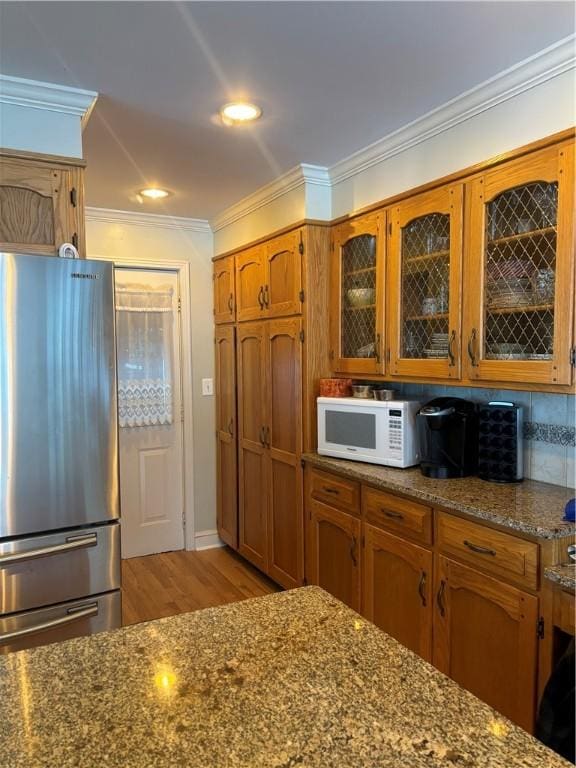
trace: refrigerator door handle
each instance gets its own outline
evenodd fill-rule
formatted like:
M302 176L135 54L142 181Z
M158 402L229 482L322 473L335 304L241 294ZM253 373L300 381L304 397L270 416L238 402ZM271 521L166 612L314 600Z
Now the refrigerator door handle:
M73 550L96 546L97 544L97 533L91 533L89 534L68 536L65 542L51 546L0 555L0 569L4 566L52 555Z
M90 603L68 609L67 615L60 618L54 619L35 625L11 632L0 634L0 645L5 644L30 635L42 632L69 624L73 622L90 616L94 616L98 614L98 603Z

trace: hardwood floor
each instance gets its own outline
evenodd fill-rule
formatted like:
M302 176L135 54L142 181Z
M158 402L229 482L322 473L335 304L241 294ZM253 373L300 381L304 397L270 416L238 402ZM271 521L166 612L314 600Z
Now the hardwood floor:
M228 603L262 595L281 590L278 586L227 547L194 552L179 551L122 560L122 602L123 624L127 625Z

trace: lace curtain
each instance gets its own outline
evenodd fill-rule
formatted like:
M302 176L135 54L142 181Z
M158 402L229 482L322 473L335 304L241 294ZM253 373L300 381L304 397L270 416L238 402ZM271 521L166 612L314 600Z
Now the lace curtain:
M173 419L172 378L173 325L174 321L172 288L168 286L155 287L137 284L116 286L116 310L118 377L118 406L120 427L138 427L171 424Z

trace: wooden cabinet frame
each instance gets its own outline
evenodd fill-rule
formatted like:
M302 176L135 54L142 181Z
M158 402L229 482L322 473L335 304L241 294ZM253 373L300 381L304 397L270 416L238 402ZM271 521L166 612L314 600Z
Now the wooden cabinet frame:
M220 538L233 548L238 549L238 521L236 513L238 497L237 436L236 392L236 370L235 327L226 325L216 328L215 344L216 348L215 363L216 405L217 477L217 528Z
M337 225L333 228L332 250L330 315L331 337L331 356L333 369L340 373L379 374L385 373L385 355L386 343L384 324L386 295L385 290L385 253L386 241L385 234L386 214L382 211L355 218ZM362 235L370 235L376 238L375 315L375 346L376 356L369 358L356 358L344 357L342 347L342 299L341 295L342 273L342 247L351 240Z
M461 287L463 200L463 188L461 184L437 189L409 199L388 212L390 222L388 248L388 277L387 281L390 358L389 370L390 376L421 377L440 379L459 379L461 371L461 357L460 353L462 292ZM443 359L409 358L402 357L403 308L402 261L402 229L413 220L436 213L450 216L449 293L448 318L449 354Z

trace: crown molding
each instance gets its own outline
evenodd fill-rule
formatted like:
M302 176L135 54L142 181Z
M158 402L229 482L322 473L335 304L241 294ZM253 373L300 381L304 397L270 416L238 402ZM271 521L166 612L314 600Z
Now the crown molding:
M329 170L332 185L337 184L414 146L450 129L524 92L575 68L576 64L575 46L576 36L571 35L463 93L448 102L333 165Z
M87 120L98 98L97 92L49 83L4 75L0 74L0 103L15 105L24 107L57 112L74 115L81 118L83 123Z
M150 227L183 231L189 231L205 233L213 233L207 220L156 214L92 207L86 207L86 221Z
M300 164L283 174L279 177L215 216L210 222L211 229L215 232L224 228L244 217L269 204L276 199L306 185L318 186L330 188L331 182L327 167L307 164Z

